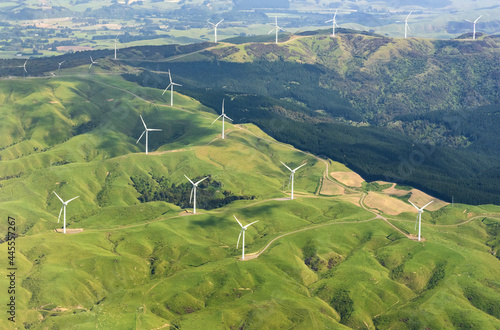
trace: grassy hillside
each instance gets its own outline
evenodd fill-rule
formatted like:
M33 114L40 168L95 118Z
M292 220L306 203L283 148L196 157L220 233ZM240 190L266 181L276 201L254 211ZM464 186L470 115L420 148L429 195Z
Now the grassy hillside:
M31 79L0 82L1 114L0 207L2 214L16 218L19 236L16 241L17 283L17 327L25 329L66 328L70 327L111 329L196 328L201 324L208 328L326 328L363 327L396 328L460 326L499 328L500 278L498 267L500 208L495 206L440 205L423 215L423 243L409 239L405 233L414 234L415 213L406 209L395 215L388 215L390 203L408 203L408 198L422 202L432 197L415 193L398 196L391 184L357 184L352 187L334 179L329 172L351 172L343 164L319 158L273 140L255 126L226 124L226 139L220 140L221 122L211 124L219 112L176 92L173 107L168 106L170 97L155 89L144 88L113 76L96 74L74 78ZM210 174L223 184L222 188L238 194L255 195L255 200L240 200L210 211L199 209L197 215L165 202L140 203L130 177L167 177L174 183L185 182L184 174L193 177ZM64 199L81 196L68 205L68 229L83 228L83 232L65 235L55 232L60 204L53 190ZM259 220L246 231L247 261L240 261L236 242L240 229L233 215L245 224ZM142 131L141 113L149 126L164 130L150 133L150 154L145 156L143 142L134 143ZM295 201L288 200L288 172L279 161L295 166L307 162L295 175ZM371 210L363 201L368 190L378 193L381 204ZM7 280L1 280L0 290L7 291ZM7 328L11 325L2 317L0 327ZM232 112L231 103L225 105L228 114ZM7 243L0 244L4 257ZM6 233L5 221L0 227Z

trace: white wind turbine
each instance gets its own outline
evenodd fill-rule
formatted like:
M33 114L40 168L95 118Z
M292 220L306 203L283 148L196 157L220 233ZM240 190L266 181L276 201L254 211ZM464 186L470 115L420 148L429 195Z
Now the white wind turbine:
M418 213L415 225L415 229L416 229L417 221L418 219L418 241L422 240L421 239L421 215L426 207L434 201L432 201L430 202L421 208L418 207L413 203L409 200L409 201L418 211Z
M217 29L218 25L225 19L220 20L218 23L215 24L208 21L208 23L212 25L214 28L215 37L215 41L213 42L217 43Z
M208 178L209 177L206 177L200 180L195 183L191 180L184 174L184 175L193 186L190 197L190 204L193 199L193 214L196 214L196 191L198 184ZM193 197L194 195L194 199Z
M469 20L464 20L471 23L473 23L473 40L475 40L476 30L476 24L478 20L483 16L481 15L473 22Z
M63 61L58 63L58 75L60 70L61 65L66 61L64 59Z
M404 22L405 24L405 28L404 26L405 32L405 38L407 38L407 32L410 31L409 25L408 24L408 20L411 14L412 14L412 10L408 15L404 21L395 21L398 22Z
M91 68L93 64L98 64L98 62L97 61L93 61L92 57L90 55L91 64L90 62L89 69Z
M280 161L285 167L291 171L290 179L291 181L291 187L292 185L291 192L291 199L293 200L294 182L294 174L297 170L303 166L304 166L308 163L305 163L294 169L293 170L284 163Z
M148 132L151 131L161 131L161 129L151 129L147 128L147 127L142 117L142 115L140 115L141 120L145 128L145 129L137 141L136 144L141 140L142 136L146 133L146 152L144 153L148 154Z
M75 199L79 197L80 196L77 196L67 201L63 201L61 197L59 197L55 191L53 191L54 193L62 203L63 205L60 211L58 219L58 224L59 222L62 210L64 209L63 226L63 232L65 235L66 231L66 207L68 204L70 202Z
M212 124L214 124L218 119L222 117L222 139L224 139L224 126L225 118L229 119L229 120L233 121L232 119L227 116L224 112L224 102L225 100L223 98L222 107L222 114L213 121Z
M242 225L236 217L236 216L233 215L235 219L238 223L240 225L241 229L238 240L237 245L237 249L238 247L241 236L243 236L242 247L242 258L240 259L244 260L245 255L244 250L245 252L245 232L248 227L255 223L259 221L259 220L253 222L245 226Z
M173 82L172 79L171 74L169 69L168 71L170 83L165 89L162 94L163 96L166 91L167 91L170 86L171 90L171 106L173 106L173 86L183 86L179 84Z
M277 23L277 16L275 16L275 27L270 31L267 33L269 34L274 31L276 31L276 44L278 44L278 36L279 30L285 31L285 30L278 26Z
M334 15L333 19L327 21L324 23L332 22L333 28L332 37L335 37L335 28L340 26L337 25L336 18L336 16L338 11L337 9Z

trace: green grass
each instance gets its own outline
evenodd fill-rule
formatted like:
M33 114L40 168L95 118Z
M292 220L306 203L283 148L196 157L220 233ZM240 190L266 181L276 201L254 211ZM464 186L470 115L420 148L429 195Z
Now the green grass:
M464 324L482 328L496 328L500 322L495 308L500 291L500 275L496 269L498 262L486 244L492 238L485 223L478 219L460 226L456 225L475 215L488 214L488 221L495 221L500 208L493 205L473 207L459 204L423 214L423 234L426 243L410 241L365 209L339 198L314 196L326 165L314 157L274 140L252 125L226 125L227 139L220 140L221 123L211 124L218 113L181 94L175 94L175 108L168 106L170 98L161 96L161 90L141 88L118 77L95 75L91 76L0 81L1 122L0 212L15 217L20 235L17 239L17 324L20 328L137 329L159 328L166 324L189 329L202 325L206 328L336 328L351 327L410 328L417 325L437 328ZM184 174L192 177L209 173L235 194L256 195L256 200L236 201L221 208L190 215L178 207L164 202L139 203L130 176L165 176L175 183L185 182ZM296 230L305 230L279 238L257 259L241 262L236 244L240 229L233 215L245 224L259 220L246 231L246 253L259 252L273 239ZM81 196L67 206L68 228L83 228L84 232L68 235L59 234L52 230L62 227L57 218L61 205L53 190L64 199ZM345 289L353 303L353 314L345 320L333 307L332 299L341 288ZM138 114L143 115L149 126L164 129L150 134L150 155L144 155L144 145L134 143L143 130ZM295 166L308 162L295 176L295 200L274 200L287 197L289 172L279 161ZM313 270L304 263L303 247L311 241L317 246L318 270ZM392 223L413 234L414 214L402 214ZM348 171L342 164L328 160L330 171ZM0 281L0 291L6 292L7 281ZM7 244L2 242L0 252L5 257ZM0 327L9 328L6 319L1 318ZM139 99L123 90L129 91L145 99ZM5 221L0 226L5 233Z

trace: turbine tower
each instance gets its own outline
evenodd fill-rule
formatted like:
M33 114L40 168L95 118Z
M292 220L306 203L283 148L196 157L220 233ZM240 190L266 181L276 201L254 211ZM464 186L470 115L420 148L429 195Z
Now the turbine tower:
M193 186L190 197L190 204L193 199L193 214L196 214L196 191L198 184L208 178L209 177L206 177L200 180L195 183L191 180L184 174L184 175ZM193 197L194 195L194 199Z
M473 23L473 40L475 40L476 30L476 24L478 20L483 16L481 15L473 22L469 20L464 20L471 23Z
M333 28L332 37L335 37L335 28L340 26L337 25L336 18L336 16L338 11L337 9L334 15L333 19L329 20L324 23L327 23L332 22Z
M97 61L93 61L92 57L90 55L91 64L90 62L89 69L91 68L93 64L98 64L98 62Z
M215 43L217 43L217 29L218 25L225 19L220 20L217 24L216 22L216 24L212 23L209 21L207 22L210 24L214 27L215 39Z
M284 163L280 161L287 169L291 171L291 173L290 178L292 187L291 190L291 199L293 200L294 182L294 174L297 170L303 166L304 166L308 163L305 163L294 169L293 170Z
M179 84L173 82L172 79L171 74L169 69L168 72L170 83L165 89L162 94L163 96L166 91L167 91L170 86L171 90L171 106L173 106L173 86L183 86Z
M224 126L225 118L229 119L229 120L233 121L232 119L227 116L224 112L224 102L225 100L223 98L222 107L222 114L213 121L212 124L213 125L218 119L222 117L222 139L224 139Z
M64 208L63 226L63 233L66 234L66 207L68 204L70 202L79 197L80 196L77 196L67 201L63 201L61 197L59 197L55 191L53 191L54 193L62 203L63 204L60 211L58 219L58 223L59 223L60 217L63 210Z
M278 26L277 23L277 16L275 16L275 27L270 31L267 33L269 34L274 31L276 31L276 44L278 44L278 36L279 30L285 31L285 30Z
M114 40L114 58L116 61L117 57L117 44L118 34Z
M418 219L418 241L422 240L421 239L421 215L426 207L434 201L432 201L430 202L421 208L418 207L413 203L409 200L409 201L418 211L418 213L415 225L415 229L416 229L417 221Z
M140 141L143 135L146 134L146 152L144 153L148 154L148 132L151 131L161 131L161 129L151 129L147 128L147 127L142 117L142 115L140 115L141 120L145 128L145 129L137 141L136 144Z
M238 250L239 243L241 236L243 236L242 247L242 258L240 259L244 260L245 255L244 250L245 252L245 232L248 227L255 223L259 221L259 220L253 222L245 226L242 225L236 217L236 216L233 215L235 219L238 223L240 225L241 229L238 240L237 244L237 248Z

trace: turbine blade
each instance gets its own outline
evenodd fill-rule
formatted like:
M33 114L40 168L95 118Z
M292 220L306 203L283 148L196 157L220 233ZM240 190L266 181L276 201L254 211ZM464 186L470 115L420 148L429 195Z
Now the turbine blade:
M55 191L53 191L54 193L63 204L64 202L60 196L58 195L57 194Z
M67 201L66 204L72 201L77 198L79 198L79 196L77 196Z
M224 114L224 108L225 100L223 97L222 108L222 114Z
M225 118L231 120L229 121L233 121L233 120L224 114L224 116Z
M475 23L483 16L481 15L473 22Z
M277 28L273 28L272 30L267 33L269 34L275 30Z
M92 62L89 66L89 70L91 68L92 64Z
M143 132L139 138L136 142L136 144L137 144L146 132L146 130L144 131Z
M169 84L165 89L162 94L163 96L166 91L167 91L171 84Z
M472 23L475 23L469 20L465 19L465 21Z
M221 115L217 117L212 123L212 124L216 122L219 118L223 116L224 115Z
M58 222L59 224L61 214L63 210L63 206L64 207L63 205L60 210L59 216L58 218Z
M140 115L141 120L146 130L148 129L143 119L142 115Z
M238 238L237 245L237 249L239 247L239 243L241 236L243 232L243 230L241 230Z
M409 202L418 210L420 209L413 203L409 200L407 201Z
M281 161L280 161L285 167L291 171L292 171L292 169L286 165L286 164Z
M146 129L149 131L162 131L162 129Z
M430 204L435 200L432 200L432 201L428 203L420 209L422 209L422 210L426 208L429 204Z
M203 181L208 178L208 176L204 178L195 183L196 186Z
M338 11L337 9L334 15L334 19L335 19Z
M235 219L239 224L242 229L243 227L243 226L240 222L236 217L237 216L233 215Z
M168 69L169 78L170 82L170 84L172 84L172 80L171 76L170 69Z
M326 21L324 22L327 23L328 23L333 21L333 19Z
M219 25L224 19L222 19L215 25Z
M408 15L406 19L407 21L408 19L412 13L412 10Z
M252 225L253 224L257 222L259 222L259 220L255 221L243 227L245 228L245 229Z
M171 84L177 86L183 86L181 84L173 83Z
M183 175L187 178L185 179L189 179L188 180L192 185L196 185L192 182L194 181L191 181L185 174Z
M189 204L193 203L192 202L193 195L194 191L194 187L191 189L190 198Z
M294 172L300 168L306 165L308 163L305 163L301 165L293 170Z

